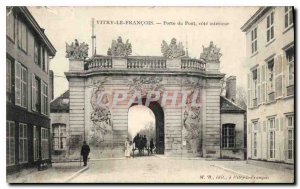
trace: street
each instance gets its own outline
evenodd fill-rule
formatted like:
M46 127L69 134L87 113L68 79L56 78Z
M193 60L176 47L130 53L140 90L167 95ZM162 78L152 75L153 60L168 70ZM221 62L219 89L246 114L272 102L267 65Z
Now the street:
M89 162L89 169L82 173L69 182L84 183L154 183L225 183L229 182L242 183L259 183L263 182L267 183L274 182L293 182L293 174L271 169L260 167L254 165L246 164L246 161L208 161L204 159L187 159L171 158L163 156L152 156L148 157L140 157L128 159L112 160L97 160Z

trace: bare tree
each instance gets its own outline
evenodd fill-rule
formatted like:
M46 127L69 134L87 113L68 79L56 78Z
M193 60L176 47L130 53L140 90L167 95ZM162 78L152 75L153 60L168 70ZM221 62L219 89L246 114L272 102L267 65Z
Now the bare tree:
M242 108L246 110L247 108L247 93L245 89L246 88L244 88L241 86L237 86L236 93L236 102L234 102Z

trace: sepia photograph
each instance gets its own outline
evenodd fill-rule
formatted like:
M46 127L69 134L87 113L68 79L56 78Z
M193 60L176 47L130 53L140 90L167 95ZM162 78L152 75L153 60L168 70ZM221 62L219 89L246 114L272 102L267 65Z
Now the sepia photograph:
M110 6L6 6L6 180L7 184L26 183L115 183L144 183L151 184L190 183L205 184L228 183L250 184L273 183L294 184L296 179L295 104L295 6Z

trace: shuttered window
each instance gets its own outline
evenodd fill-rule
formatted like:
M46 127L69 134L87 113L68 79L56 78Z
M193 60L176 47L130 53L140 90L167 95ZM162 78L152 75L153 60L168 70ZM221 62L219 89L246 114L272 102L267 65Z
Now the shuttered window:
M266 66L264 63L261 67L261 79L260 77L261 81L261 103L265 103L266 101Z
M7 120L6 123L6 166L14 165L15 163L15 122Z
M251 50L252 54L256 52L257 52L257 28L254 28L251 32Z
M27 90L27 77L28 77L27 73L27 69L18 62L15 62L15 104L21 106L25 108L27 108L27 95L28 97Z
M274 157L275 159L275 119L273 118L269 119L268 118L269 134L269 141L268 139L269 146L268 144L269 148L269 158L273 159Z
M7 9L6 18L6 34L13 42L15 39L15 18L13 13L12 8L8 8L10 9Z
M26 163L28 160L28 135L27 124L19 123L19 162L22 163Z
M282 76L283 78L282 73L282 55L278 55L275 60L276 60L275 63L275 92L276 98L281 97L282 95L282 89L283 91L282 85L283 81Z
M267 42L271 41L274 37L274 12L270 12L272 13L268 16L267 17Z
M289 6L290 7L285 7L285 28L287 28L292 25L293 25L293 7Z
M46 159L50 158L49 157L49 133L48 129L42 128L41 131L41 142L42 158L43 160Z

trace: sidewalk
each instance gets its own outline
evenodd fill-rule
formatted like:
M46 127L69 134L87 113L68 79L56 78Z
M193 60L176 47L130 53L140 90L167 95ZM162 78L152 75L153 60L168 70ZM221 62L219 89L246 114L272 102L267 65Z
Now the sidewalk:
M80 162L71 162L69 163L53 163L52 166L45 170L41 171L39 171L35 168L31 168L25 169L20 172L9 175L7 175L6 179L7 183L62 183L66 182L69 178L70 176L84 168L81 162L81 166L80 167Z

